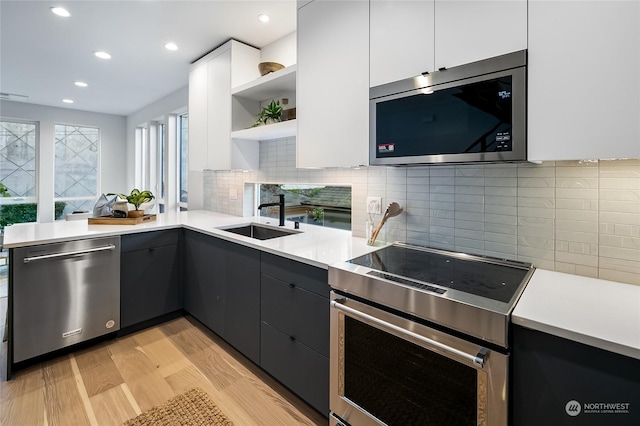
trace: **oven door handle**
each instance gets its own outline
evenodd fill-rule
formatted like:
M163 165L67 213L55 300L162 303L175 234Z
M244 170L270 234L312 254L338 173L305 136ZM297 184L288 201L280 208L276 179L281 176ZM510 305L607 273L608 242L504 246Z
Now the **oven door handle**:
M488 354L488 349L482 347L476 355L472 355L468 353L423 336L395 325L379 319L375 317L344 305L345 299L338 299L330 302L331 307L356 317L394 331L402 335L407 336L431 346L436 347L446 352L454 354L484 368L485 361Z

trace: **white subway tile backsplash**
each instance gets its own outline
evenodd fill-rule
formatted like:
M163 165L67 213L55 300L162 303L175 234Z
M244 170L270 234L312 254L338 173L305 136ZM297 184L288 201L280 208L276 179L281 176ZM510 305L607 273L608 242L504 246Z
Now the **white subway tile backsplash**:
M485 230L487 225L491 224L497 227L501 226L506 227L510 226L513 227L517 225L517 215L499 214L494 214L485 212L484 216Z
M385 227L384 239L532 262L536 267L583 275L640 284L640 159L590 162L572 161L512 164L463 165L404 167L373 167L318 169L296 169L295 137L260 142L260 170L250 173L209 171L204 172L205 209L240 215L253 215L253 182L294 183L349 184L352 188L352 234L364 237L364 224L368 217L365 210L367 196L382 196L383 208L391 201L400 202L406 213L390 220ZM230 200L230 190L243 191L244 195Z

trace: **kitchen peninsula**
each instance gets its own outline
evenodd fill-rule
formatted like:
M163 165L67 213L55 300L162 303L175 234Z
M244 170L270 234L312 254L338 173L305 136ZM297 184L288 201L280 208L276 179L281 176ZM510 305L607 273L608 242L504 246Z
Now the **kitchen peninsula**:
M155 221L136 225L91 225L85 220L22 224L6 227L4 246L10 250L10 278L8 376L25 365L63 353L65 348L83 341L81 334L89 329L88 322L103 328L102 338L124 335L188 313L217 334L323 414L328 411L329 293L327 270L329 264L371 252L376 248L367 245L365 239L352 237L351 232L303 224L296 230L292 221L279 228L277 220L260 217L239 217L205 211L158 214ZM91 307L72 324L73 313L85 309L81 305L89 302L91 276L79 275L95 269L95 265L84 265L83 270L72 272L66 267L60 279L53 274L39 282L61 281L59 293L79 293L63 299L66 305L48 309L56 295L48 295L49 289L25 294L13 291L28 283L18 275L23 264L37 264L38 250L62 244L82 244L87 241L105 241L107 248L119 245L119 281L115 280L118 315L101 319L92 317L96 312ZM261 240L221 230L251 223L292 233L283 237ZM55 351L48 347L36 350L31 347L63 332ZM29 355L15 358L20 339L32 339L23 345ZM74 264L82 263L83 254L63 257ZM43 308L33 312L32 308L40 296ZM32 309L20 325L16 322L27 309ZM50 268L61 259L45 258ZM61 322L60 329L50 329L53 322ZM97 307L108 303L98 296ZM38 320L31 319L31 315L45 315Z

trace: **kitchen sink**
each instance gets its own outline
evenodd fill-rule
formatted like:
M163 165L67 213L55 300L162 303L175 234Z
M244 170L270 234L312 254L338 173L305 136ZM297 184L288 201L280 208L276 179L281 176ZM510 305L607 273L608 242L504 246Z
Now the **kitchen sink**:
M283 228L277 228L260 224L251 223L249 224L225 228L217 228L221 230L249 237L260 240L266 240L296 234L302 232Z

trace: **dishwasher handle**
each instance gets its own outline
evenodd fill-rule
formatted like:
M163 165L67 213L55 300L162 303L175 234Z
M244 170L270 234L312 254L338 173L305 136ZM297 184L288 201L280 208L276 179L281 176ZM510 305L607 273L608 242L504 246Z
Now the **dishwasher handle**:
M27 264L33 261L62 257L71 256L75 256L89 254L102 251L110 251L114 250L117 246L110 244L105 246L87 249L49 254L23 258L23 263Z

